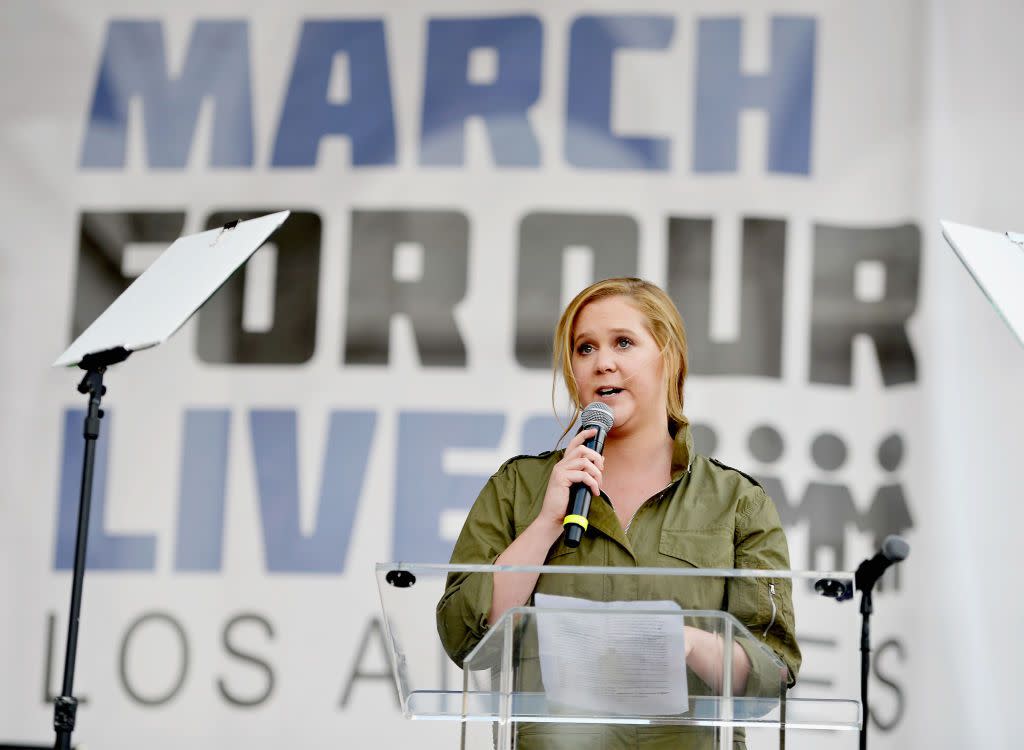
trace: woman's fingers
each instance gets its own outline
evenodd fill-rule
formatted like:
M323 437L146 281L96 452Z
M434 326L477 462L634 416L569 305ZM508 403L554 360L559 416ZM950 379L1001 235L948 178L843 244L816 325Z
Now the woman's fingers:
M567 462L564 467L565 471L563 481L566 486L570 486L574 483L581 482L580 475L584 475L588 477L597 485L599 494L599 484L602 478L601 470L592 462L588 458L581 457Z
M584 442L597 434L597 428L589 428L578 433L572 439L567 446L566 453L567 454L573 449L583 444Z
M574 484L585 484L594 496L600 495L600 488L604 459L602 455L582 444L597 433L596 428L588 428L574 436L567 447L562 459L556 466L551 475L548 494L552 504L560 504L566 501L558 499L557 495L564 493ZM561 489L555 491L556 486ZM549 502L546 498L545 503Z
M545 512L560 523L566 512L566 503L569 490L575 484L584 484L594 496L600 495L602 478L603 456L581 444L597 430L591 429L582 432L573 438L562 459L553 469L544 501Z
M566 475L569 480L570 484L581 483L585 485L590 489L592 494L596 496L600 494L600 488L597 479L589 473L580 469L569 470Z
M575 462L575 468L585 471L591 475L597 480L600 481L602 475L600 467L587 457L581 457Z
M581 444L567 448L563 459L570 459L578 457L585 457L603 469L604 458L601 454L584 445Z

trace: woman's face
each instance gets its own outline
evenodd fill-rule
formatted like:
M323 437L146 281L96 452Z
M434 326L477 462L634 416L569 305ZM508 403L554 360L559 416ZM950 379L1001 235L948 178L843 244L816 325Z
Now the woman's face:
M587 304L578 315L573 333L572 369L578 388L582 406L600 400L613 410L615 417L614 430L621 434L654 424L667 425L667 385L665 381L663 359L660 349L648 330L646 317L624 297L616 296L601 299Z

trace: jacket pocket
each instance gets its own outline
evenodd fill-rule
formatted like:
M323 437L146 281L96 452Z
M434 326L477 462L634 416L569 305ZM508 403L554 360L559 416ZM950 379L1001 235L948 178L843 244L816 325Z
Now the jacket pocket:
M659 545L659 553L685 563L694 568L726 568L730 569L734 567L733 529L722 527L713 527L705 529L662 529Z
M731 529L722 528L696 529L663 529L659 542L659 564L668 567L687 567L699 569L732 568L734 558ZM720 610L725 602L726 579L720 576L710 575L698 577L663 577L653 583L652 599L673 599L685 610ZM714 629L716 625L692 619L689 624L705 629Z

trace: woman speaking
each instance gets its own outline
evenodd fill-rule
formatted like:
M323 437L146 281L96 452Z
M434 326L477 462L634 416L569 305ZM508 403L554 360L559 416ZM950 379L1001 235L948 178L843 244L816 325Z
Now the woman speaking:
M597 430L581 430L562 450L510 459L488 480L469 513L450 559L453 564L544 565L789 569L788 546L776 509L761 487L747 475L695 453L683 402L688 353L683 322L673 302L661 288L637 278L615 278L598 282L578 294L563 311L554 334L555 378L561 375L575 410L570 425L577 420L584 405L599 401L611 409L615 418L600 454L584 444ZM789 672L780 677L792 686L801 661L795 631L789 579L596 576L452 573L437 609L438 630L446 651L458 665L507 609L528 603L536 591L607 601L674 600L686 609L727 610L782 659ZM695 727L523 724L517 730L518 747L644 747L711 747L714 731ZM721 637L695 627L686 627L686 666L709 686L714 684L723 655ZM761 669L755 653L736 642L732 653L734 695L757 695L774 681L777 695L780 675ZM572 485L585 484L593 493L586 530L578 546L567 546L561 537Z

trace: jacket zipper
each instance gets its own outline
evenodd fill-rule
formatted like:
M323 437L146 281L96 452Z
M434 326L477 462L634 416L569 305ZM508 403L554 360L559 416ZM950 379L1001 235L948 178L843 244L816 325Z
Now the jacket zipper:
M775 593L775 585L773 581L770 581L769 586L769 596L772 610L771 614L771 618L763 633L763 637L766 637L768 633L775 621L777 612L777 609L774 597Z
M677 482L671 481L670 483L639 505L634 511L624 528L624 532L628 533L630 527L640 510L649 503L663 495L663 494Z

